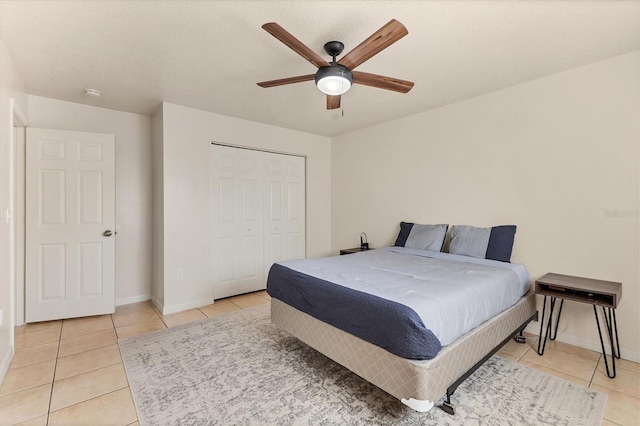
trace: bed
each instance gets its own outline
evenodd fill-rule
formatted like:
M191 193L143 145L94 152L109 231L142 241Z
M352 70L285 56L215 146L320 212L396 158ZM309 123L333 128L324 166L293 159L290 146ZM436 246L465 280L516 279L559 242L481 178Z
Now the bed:
M390 247L350 255L316 259L302 259L277 263L270 270L266 288L272 298L271 311L272 322L312 347L418 411L429 411L444 394L447 398L446 405L453 411L449 396L462 381L512 337L519 333L537 316L534 294L529 288L528 275L523 265L406 247Z

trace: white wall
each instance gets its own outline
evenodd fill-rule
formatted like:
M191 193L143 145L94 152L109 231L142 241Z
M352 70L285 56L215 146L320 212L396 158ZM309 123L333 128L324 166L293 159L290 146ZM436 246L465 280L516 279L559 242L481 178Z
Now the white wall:
M116 239L116 305L125 304L149 299L151 294L152 205L151 176L152 165L151 150L151 120L149 116L134 114L30 95L28 113L30 126L35 127L114 134L116 146L116 224L118 232Z
M307 258L331 254L331 142L329 138L220 115L163 102L162 120L163 124L163 151L164 241L164 304L161 308L166 313L186 309L213 301L211 261L211 216L212 212L210 180L210 146L212 141L246 147L306 156L306 194L307 198L306 247ZM177 279L176 268L183 268L185 278ZM154 142L154 150L160 147Z
M640 361L639 202L639 55L635 52L444 107L340 136L332 139L332 250L357 245L360 232L367 232L370 244L376 247L394 244L400 220L428 223L466 224L480 226L516 224L518 228L512 261L526 264L533 280L548 272L554 272L623 282L623 296L616 314L623 357ZM591 305L566 303L558 339L599 351L600 346Z
M14 290L16 273L14 265L15 250L13 249L15 220L13 218L8 224L4 217L7 209L13 217L15 210L13 200L15 196L14 192L15 168L13 162L15 148L12 137L14 106L23 114L27 114L28 101L25 87L9 54L3 42L0 39L0 218L0 283L0 307L3 311L0 315L0 384L9 366L14 352L15 297Z

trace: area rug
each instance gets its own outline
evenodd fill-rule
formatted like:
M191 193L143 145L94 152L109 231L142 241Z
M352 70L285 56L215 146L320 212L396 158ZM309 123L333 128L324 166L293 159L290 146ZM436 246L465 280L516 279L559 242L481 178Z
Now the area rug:
M230 425L570 425L601 425L606 401L605 395L496 356L492 357L460 386L452 398L457 413L452 416L435 407L427 413L415 412L396 399L271 324L269 304L136 337L118 340L141 425L207 424Z

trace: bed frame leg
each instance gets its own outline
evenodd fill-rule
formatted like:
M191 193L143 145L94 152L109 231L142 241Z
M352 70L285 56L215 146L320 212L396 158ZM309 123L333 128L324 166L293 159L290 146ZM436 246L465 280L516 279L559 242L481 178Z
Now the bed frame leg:
M524 344L526 343L526 338L523 334L523 333L522 329L519 334L514 337L514 339L517 343Z
M416 411L423 413L429 411L434 405L434 403L428 400L417 400L413 398L406 399L402 397L401 402L403 403Z
M440 408L447 413L451 415L455 415L455 405L451 403L451 396L455 391L455 389L451 390L451 388L447 390L446 398L446 402L444 400Z
M451 404L450 402L444 401L441 406L441 409L447 413L451 415L455 415L455 405Z

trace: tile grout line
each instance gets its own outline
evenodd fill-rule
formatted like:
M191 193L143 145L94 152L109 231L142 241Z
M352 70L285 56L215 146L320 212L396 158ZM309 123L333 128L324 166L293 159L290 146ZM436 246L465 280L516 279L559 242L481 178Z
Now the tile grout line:
M58 342L55 361L53 375L51 384L51 388L49 398L49 402L46 415L47 417L46 421L46 425L50 424L49 423L49 419L51 411L51 407L55 382L55 378L60 350L61 339L64 322L64 319L61 319L60 330L58 338Z
M56 411L56 412L70 408L86 402L94 400L114 393L120 391L124 389L130 389L130 388L129 384L127 379L127 386L125 386L121 388L113 390L103 394L95 396L85 400L77 402L68 406L66 406L57 410ZM48 420L47 418L47 422L48 424ZM135 420L134 422L131 423L135 423ZM49 413L48 416L49 418Z
M595 369L594 370L589 381L589 386L588 386L590 389L593 382L593 380L597 372L599 364L602 354L599 354L598 358L596 361Z
M111 315L112 323L114 328L114 332L116 336L116 344L118 348L118 351L120 355L120 360L122 364L125 371L125 376L130 395L134 405L134 409L136 416L136 421L131 423L139 422L138 414L137 409L135 406L135 400L133 400L133 396L130 387L129 379L124 362L120 345L118 342L118 336L117 329L115 325L115 321L113 317L115 313ZM155 307L154 310L155 313Z
M242 306L240 306L232 301L230 299L229 301L230 303L235 306L241 310L244 309Z
M114 317L115 311L115 309L113 314L110 314L111 321L112 323L113 329L116 339L116 343L118 346L119 348L118 341L118 337L117 326L116 328Z
M162 314L156 306L151 302L151 304L152 308L165 327L165 329L169 328L164 320L164 314Z
M558 374L550 373L546 373L556 377L560 377L559 374L563 374L585 382L586 380L569 373L534 361L529 361L532 363L540 366L550 370ZM530 346L525 353L521 356L521 360L527 352L532 349L537 352L537 349L533 348L533 346ZM557 349L565 354L579 356L571 353L570 352L566 352L560 349ZM589 384L585 387L590 388L590 380ZM592 379L595 372L595 370L592 374ZM580 357L586 360L588 358ZM596 371L598 364L596 362ZM517 361L520 362L520 360ZM565 380L567 379L562 379Z
M161 314L156 311L156 313L163 324L164 324L165 328L165 329L169 328L164 318L164 314ZM144 332L143 334L145 334Z

